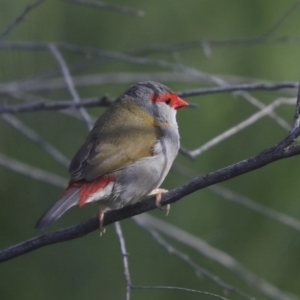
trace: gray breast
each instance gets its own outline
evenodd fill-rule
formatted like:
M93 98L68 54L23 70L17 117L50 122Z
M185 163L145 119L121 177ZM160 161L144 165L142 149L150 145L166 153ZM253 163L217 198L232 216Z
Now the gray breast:
M132 204L141 200L153 190L160 186L168 173L173 162L178 152L179 146L179 134L176 128L167 127L163 133L161 138L154 147L154 156L143 158L137 161L133 164L121 170L114 188L114 197L113 201L116 206L115 208L121 207L128 204Z

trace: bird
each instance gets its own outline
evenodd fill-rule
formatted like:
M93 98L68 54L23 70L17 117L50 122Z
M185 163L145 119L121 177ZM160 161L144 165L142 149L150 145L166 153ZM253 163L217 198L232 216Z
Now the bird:
M138 202L151 195L155 195L155 206L160 207L161 195L168 191L159 187L168 173L180 147L178 126L176 119L176 110L189 105L170 89L161 83L150 81L135 83L117 99L103 114L97 121L84 142L71 161L69 168L70 180L60 198L36 223L35 228L42 229L58 219L68 210L75 205L81 207L88 203L98 202L98 212L100 235L106 231L103 225L104 216L107 211L121 208Z

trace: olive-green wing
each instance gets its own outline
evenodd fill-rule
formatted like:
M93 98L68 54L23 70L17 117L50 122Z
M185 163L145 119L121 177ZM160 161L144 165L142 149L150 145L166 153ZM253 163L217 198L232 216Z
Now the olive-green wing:
M153 148L160 136L160 130L154 118L141 109L129 103L117 103L115 106L107 110L97 122L94 128L90 133L87 139L75 155L71 163L69 170L73 180L79 180L83 179L90 181L105 174L113 172L131 164L141 158L153 155Z

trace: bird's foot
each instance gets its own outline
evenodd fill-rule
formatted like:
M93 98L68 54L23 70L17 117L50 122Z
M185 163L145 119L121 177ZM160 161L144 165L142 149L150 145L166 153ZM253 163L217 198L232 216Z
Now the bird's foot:
M104 226L103 227L104 217L105 213L111 209L109 208L105 208L103 209L99 208L97 214L99 221L99 226L100 236L102 236L105 232L106 230Z
M158 188L151 191L151 193L147 196L155 195L156 197L155 202L155 206L159 208L161 208L161 203L160 205L162 194L169 192L167 191L169 190ZM165 205L164 207L166 210L166 216L168 216L170 209L170 204Z

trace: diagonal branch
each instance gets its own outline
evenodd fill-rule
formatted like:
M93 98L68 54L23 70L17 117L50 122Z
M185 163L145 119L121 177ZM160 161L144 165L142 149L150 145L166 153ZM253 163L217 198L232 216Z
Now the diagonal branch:
M272 299L283 300L294 300L299 299L299 297L281 290L272 284L257 276L233 257L219 249L214 247L199 237L191 234L179 228L164 221L147 214L144 217L138 216L133 220L143 227L148 229L157 231L180 243L193 249L210 260L211 260L224 267L234 273L248 285L264 294Z
M45 182L54 186L62 188L66 188L65 187L68 181L64 178L62 177L49 172L24 163L20 161L14 159L0 153L0 165L15 172L19 173L26 176L39 181Z
M134 15L140 17L144 16L144 11L141 10L128 7L114 4L108 3L102 1L88 0L65 0L65 1L77 4L85 5L109 10L126 14L129 14Z
M278 21L270 28L263 34L262 33L262 37L266 37L269 36L275 32L279 28L288 20L292 13L294 13L299 5L300 4L299 0L296 0L288 9Z
M9 114L4 114L0 117L5 121L28 138L30 140L36 144L53 158L60 163L66 167L68 167L69 163L69 159L64 156L58 149L46 140L36 132L24 123L21 120L14 116Z
M194 158L199 155L216 145L227 138L233 135L249 126L253 124L258 120L267 115L275 109L275 108L284 104L293 105L295 104L295 99L291 98L291 99L280 98L271 103L270 105L266 106L262 109L254 114L233 127L227 130L221 134L215 137L200 147L191 151L188 151L191 157Z
M43 2L45 0L37 0L31 4L27 5L25 9L22 12L22 13L15 18L0 34L0 40L4 38L16 25L22 21L29 12Z
M0 114L7 113L17 113L34 111L45 110L57 110L84 107L104 106L108 106L115 100L112 98L107 96L103 96L98 98L83 99L79 102L69 101L50 101L52 102L42 101L18 104L10 104L12 105L4 104L0 105ZM276 83L255 83L232 85L217 87L204 88L182 91L176 93L181 97L187 97L203 95L209 94L242 91L269 90L276 90L290 88L290 89L298 87L298 83L294 82L278 82ZM6 91L5 85L1 84L0 87L0 93L10 93L15 88L12 84Z
M196 293L214 297L224 300L229 300L228 298L212 293L204 291L193 289L183 287L173 286L132 286L132 289L162 289L179 291L183 291L192 293Z
M57 110L77 108L84 107L107 106L109 106L114 100L105 96L99 98L94 98L82 100L81 102L67 101L42 101L26 103L10 105L4 104L0 106L0 114L10 113L11 114L15 113L28 112L33 112L43 110Z
M186 253L182 252L169 243L155 230L148 224L152 221L150 216L150 222L144 222L144 218L134 217L134 221L151 235L168 253L176 256L183 261L194 270L196 274L200 275L210 280L216 284L228 293L228 292L232 292L246 299L250 300L254 300L255 298L245 293L234 286L230 285L223 281L217 276L213 274L198 264L189 257ZM157 220L153 219L154 223Z
M130 300L130 294L132 285L131 280L129 269L128 256L128 254L126 248L125 241L120 223L118 222L117 222L113 225L115 225L115 230L118 237L123 262L124 274L126 282L126 300Z
M186 196L194 192L219 182L225 181L238 176L257 169L281 159L300 154L300 146L286 147L292 143L295 137L299 135L299 126L298 131L291 132L285 139L278 144L265 150L257 155L206 175L197 177L187 183L172 190L162 196L161 204L164 205L174 203ZM99 228L99 219L95 217L76 225L63 229L43 234L20 243L7 248L0 251L0 263L18 256L48 245L78 238L88 234ZM121 209L108 212L105 214L104 225L105 226L157 208L152 199L148 199L131 206L127 206Z
M277 144L269 148L254 156L224 168L206 175L197 177L185 184L170 191L162 196L161 204L163 205L174 203L186 196L196 191L220 182L225 181L265 166L278 160L294 156L300 154L300 145L292 146L292 144L300 134L300 89L298 89L297 102L295 110L294 120L291 129L285 138ZM99 228L99 219L95 217L77 225L56 231L43 234L7 248L0 251L0 262L2 262L32 251L44 246L69 240L81 237ZM115 210L105 213L104 227L121 220L155 209L156 205L152 199L147 199L132 206L126 206L119 210Z
M74 83L67 65L62 55L55 45L50 43L49 48L50 52L51 52L57 61L60 67L66 83L69 92L73 98L74 103L79 103L82 101L81 100L77 91L76 90ZM85 108L81 106L78 109L83 119L86 123L90 131L92 129L93 125L93 123L89 115L85 109Z

